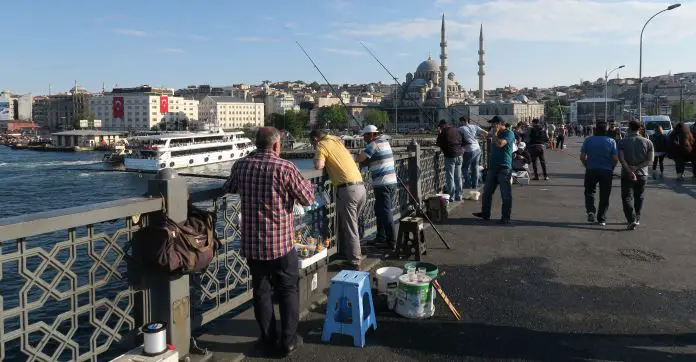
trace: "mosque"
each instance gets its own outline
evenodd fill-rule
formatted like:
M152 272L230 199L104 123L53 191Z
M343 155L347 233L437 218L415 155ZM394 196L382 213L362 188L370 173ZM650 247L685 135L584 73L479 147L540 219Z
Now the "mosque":
M484 101L469 94L456 79L454 72L447 73L447 46L445 26L445 18L443 13L441 26L440 59L440 65L430 57L417 66L415 73L406 73L406 82L390 96L383 97L382 108L388 112L392 120L397 119L399 129L414 128L433 128L442 118L450 121L458 119L460 115L451 105L477 101ZM483 84L484 70L483 29L481 25L479 40L479 73L479 94L482 98L484 94Z

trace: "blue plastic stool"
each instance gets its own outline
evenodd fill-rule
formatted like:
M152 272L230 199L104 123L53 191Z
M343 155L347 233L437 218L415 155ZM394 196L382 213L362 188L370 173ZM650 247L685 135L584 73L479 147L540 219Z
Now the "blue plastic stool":
M356 347L365 347L365 334L370 327L376 330L377 326L371 291L369 272L342 270L332 278L330 287L322 337L322 342L329 342L333 332L352 336Z

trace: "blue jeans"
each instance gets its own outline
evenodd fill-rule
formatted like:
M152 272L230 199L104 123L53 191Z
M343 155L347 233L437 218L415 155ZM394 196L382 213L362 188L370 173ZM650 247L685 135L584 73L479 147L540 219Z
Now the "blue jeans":
M450 158L445 156L445 191L450 197L450 201L454 199L461 199L462 191L461 169L462 163L462 156L458 156Z
M502 202L502 220L510 220L512 207L512 189L511 185L512 171L511 169L500 169L494 170L490 169L487 173L482 198L482 216L487 219L491 217L491 213L492 197L495 192L497 187L500 186Z
M479 163L481 156L481 151L482 150L478 149L471 152L465 152L463 155L462 167L462 171L464 183L464 188L477 189L479 180Z
M392 210L392 201L397 189L397 185L386 185L384 186L376 186L373 190L375 199L374 206L374 210L376 219L377 233L376 240L386 242L393 246L396 242L396 231L394 222L394 218Z

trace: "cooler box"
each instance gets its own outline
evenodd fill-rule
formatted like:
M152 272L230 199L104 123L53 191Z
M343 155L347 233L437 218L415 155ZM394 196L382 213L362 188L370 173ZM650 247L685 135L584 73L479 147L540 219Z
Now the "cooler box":
M327 268L328 262L328 258L324 257L316 261L299 269L299 290L300 310L308 309L311 304L319 299L325 292L328 286L328 273Z

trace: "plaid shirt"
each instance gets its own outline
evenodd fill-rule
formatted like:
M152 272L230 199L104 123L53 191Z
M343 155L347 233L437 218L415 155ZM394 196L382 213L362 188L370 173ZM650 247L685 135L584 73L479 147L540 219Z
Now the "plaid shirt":
M273 260L283 256L292 250L294 238L294 220L293 209L295 201L305 206L309 206L314 200L314 188L310 180L305 180L294 164L277 156L269 151L258 151L237 161L232 168L230 176L223 187L226 192L239 194L241 199L241 255L251 260Z

